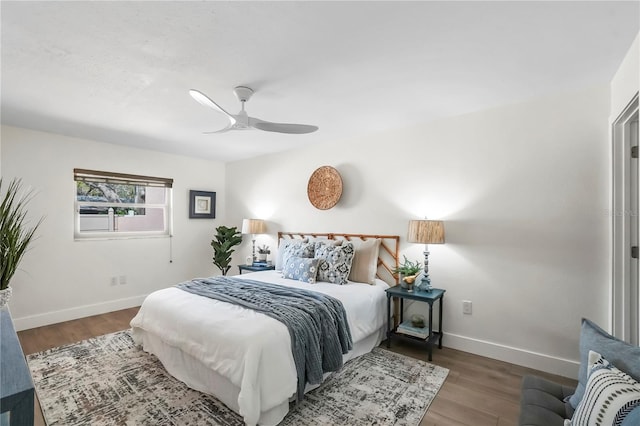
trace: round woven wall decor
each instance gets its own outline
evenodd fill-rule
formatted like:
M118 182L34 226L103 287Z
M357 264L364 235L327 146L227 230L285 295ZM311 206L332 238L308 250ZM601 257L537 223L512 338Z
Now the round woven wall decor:
M309 200L314 207L323 210L329 209L336 205L341 196L343 186L341 177L338 171L334 168L330 166L322 166L315 170L309 178L307 190Z

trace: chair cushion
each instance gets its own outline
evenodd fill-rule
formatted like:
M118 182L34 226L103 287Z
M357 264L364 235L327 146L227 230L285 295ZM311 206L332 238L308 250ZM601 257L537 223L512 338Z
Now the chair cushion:
M571 418L573 410L569 403L565 403L563 400L574 392L574 388L561 385L537 376L529 376L523 377L521 397L521 408L519 422L519 426L562 426L564 423L564 419Z

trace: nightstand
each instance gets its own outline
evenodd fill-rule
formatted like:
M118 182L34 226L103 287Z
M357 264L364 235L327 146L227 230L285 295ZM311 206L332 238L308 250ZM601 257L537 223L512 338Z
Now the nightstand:
M391 318L391 312L392 298L396 298L400 300L400 313L399 324L403 322L403 317L404 299L414 300L420 302L428 303L429 307L429 311L428 326L429 330L428 337L424 339L403 334L397 332L397 328L389 320L387 328L387 347L389 348L393 337L422 342L426 344L428 348L428 360L432 361L432 352L433 346L436 340L438 341L438 348L442 349L442 335L443 296L446 290L438 289L434 288L428 291L423 291L415 290L410 292L398 285L387 289L387 318ZM439 300L438 319L438 331L433 331L433 303Z
M244 264L246 265L240 265L238 266L239 270L239 274L242 274L243 271L255 272L271 270L275 270L275 266L273 265L261 266L248 265Z

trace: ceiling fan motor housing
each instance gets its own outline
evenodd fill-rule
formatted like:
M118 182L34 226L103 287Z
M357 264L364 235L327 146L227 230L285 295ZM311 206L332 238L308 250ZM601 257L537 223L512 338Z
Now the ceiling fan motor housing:
M243 86L238 86L234 88L234 93L240 102L246 102L250 99L253 94L253 90L247 87Z

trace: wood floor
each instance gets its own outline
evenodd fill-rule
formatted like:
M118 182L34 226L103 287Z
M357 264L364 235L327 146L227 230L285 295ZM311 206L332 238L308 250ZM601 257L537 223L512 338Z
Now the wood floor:
M576 381L444 347L441 351L435 348L432 363L450 369L449 375L419 426L455 426L459 425L480 426L488 425L497 426L516 426L519 411L520 383L523 375L532 373L541 375L565 384L574 385ZM29 354L93 337L129 328L129 322L137 312L138 307L23 331L18 333L25 354ZM424 348L409 342L394 341L390 350L427 361L427 355ZM36 425L44 425L43 417L36 406Z

